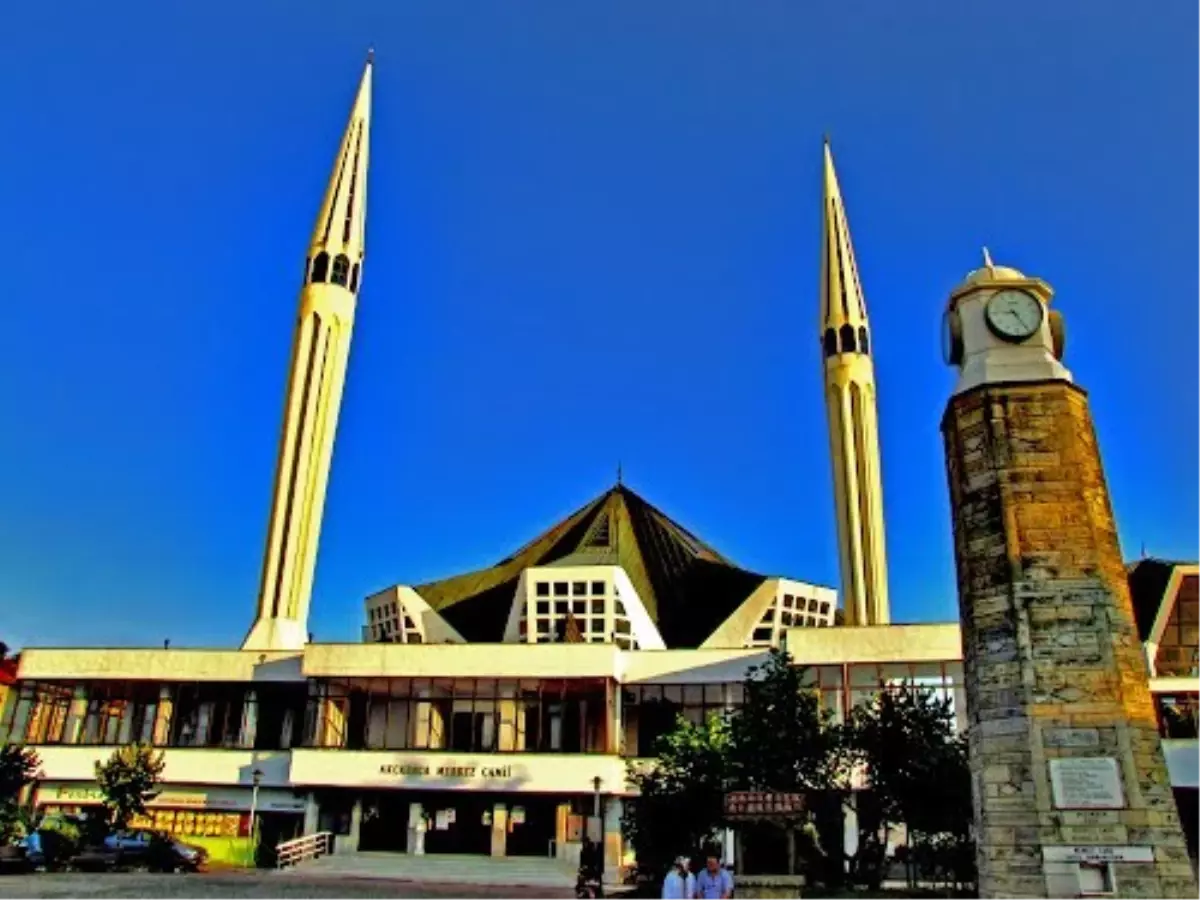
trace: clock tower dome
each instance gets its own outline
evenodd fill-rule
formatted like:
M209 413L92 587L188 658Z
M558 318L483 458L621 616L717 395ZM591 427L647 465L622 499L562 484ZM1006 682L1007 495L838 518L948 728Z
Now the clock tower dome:
M942 423L951 504L963 648L976 831L979 897L1139 896L1196 897L1196 887L1171 790L1088 398L1063 365L1062 317L1047 309L1053 292L1044 281L992 263L985 250L985 262L950 294L945 323L946 358L959 372Z

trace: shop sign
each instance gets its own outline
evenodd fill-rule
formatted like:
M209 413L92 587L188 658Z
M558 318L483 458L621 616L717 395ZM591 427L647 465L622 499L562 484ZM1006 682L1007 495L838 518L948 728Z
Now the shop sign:
M219 788L212 791L188 791L167 789L159 791L146 805L150 808L173 808L247 810L251 804L252 791L247 788ZM56 787L41 787L38 793L38 802L43 804L74 805L100 804L104 802L104 794L98 787L86 785L60 785ZM304 800L293 796L290 791L260 789L258 807L262 812L304 812Z
M526 817L526 812L524 806L514 806L511 811L510 820L514 824L521 824L525 823Z

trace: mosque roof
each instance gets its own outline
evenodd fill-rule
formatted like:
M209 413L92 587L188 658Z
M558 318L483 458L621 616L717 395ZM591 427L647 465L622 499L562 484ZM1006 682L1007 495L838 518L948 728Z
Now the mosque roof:
M619 484L572 513L493 566L415 587L418 594L468 641L500 641L520 575L529 567L585 565L615 565L625 571L668 647L698 647L767 577L741 568L623 484Z

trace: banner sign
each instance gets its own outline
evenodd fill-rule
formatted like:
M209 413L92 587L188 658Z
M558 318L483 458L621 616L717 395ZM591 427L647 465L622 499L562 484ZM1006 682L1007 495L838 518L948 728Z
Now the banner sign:
M725 794L724 813L727 820L745 820L793 817L803 812L805 806L803 794L762 791L744 791Z

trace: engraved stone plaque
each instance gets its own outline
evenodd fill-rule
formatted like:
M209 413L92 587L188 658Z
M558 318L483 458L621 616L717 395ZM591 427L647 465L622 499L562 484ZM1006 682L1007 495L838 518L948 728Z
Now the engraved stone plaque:
M1118 761L1113 757L1053 758L1049 764L1054 806L1060 809L1119 809L1125 806Z
M1153 848L1145 846L1044 846L1043 851L1043 860L1047 862L1085 862L1089 863L1126 862L1148 863L1154 861Z

